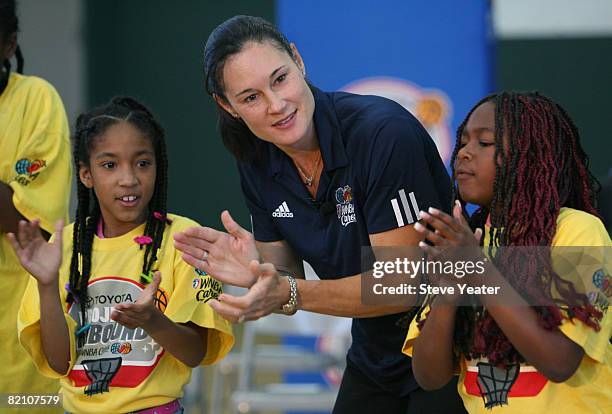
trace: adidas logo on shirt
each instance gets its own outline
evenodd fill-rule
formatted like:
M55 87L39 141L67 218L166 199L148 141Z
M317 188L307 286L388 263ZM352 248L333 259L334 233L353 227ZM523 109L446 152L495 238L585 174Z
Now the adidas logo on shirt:
M416 221L420 220L420 211L415 197L414 192L410 192L407 197L404 189L402 189L398 192L401 205L398 202L397 198L392 199L391 203L397 222L399 228L405 225L404 219L402 216L402 209L407 220L407 224L412 224L415 220L416 215ZM411 206L414 213L414 217L411 211L409 205Z
M292 212L291 213L286 202L283 202L272 214L273 217L280 218L293 218L294 216Z

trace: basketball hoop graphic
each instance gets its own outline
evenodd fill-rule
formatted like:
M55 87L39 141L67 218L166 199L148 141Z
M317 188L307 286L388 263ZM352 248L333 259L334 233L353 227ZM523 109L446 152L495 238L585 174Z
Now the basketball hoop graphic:
M478 372L477 383L486 408L491 408L508 404L508 395L512 386L518 377L520 370L518 364L511 365L506 369L497 367L491 364L481 362L477 364Z
M82 364L85 369L86 375L91 380L91 385L87 386L84 393L89 396L109 391L109 385L115 375L121 366L122 360L121 356L116 358L108 358L104 359L83 361Z

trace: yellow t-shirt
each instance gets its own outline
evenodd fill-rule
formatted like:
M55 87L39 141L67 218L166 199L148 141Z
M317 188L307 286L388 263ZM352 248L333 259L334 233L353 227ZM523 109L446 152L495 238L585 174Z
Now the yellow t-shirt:
M584 271L583 282L590 301L605 314L600 323L601 329L596 331L577 320L572 321L564 320L559 329L572 341L581 346L585 353L580 365L572 377L562 383L551 382L532 366L525 364L506 370L493 367L485 358L477 360L461 360L458 391L469 413L515 413L519 414L564 413L610 413L612 405L612 346L609 341L612 330L612 316L608 311L608 302L612 292L612 281L609 264L612 242L601 221L594 216L579 210L562 208L557 219L557 230L552 242L552 247L569 246L599 246L603 248L590 251L606 254L606 258L600 257L591 266L579 267ZM413 342L420 332L414 320L409 329L403 351L411 356ZM485 403L501 402L505 404L486 408ZM481 396L481 390L488 395Z
M94 235L91 276L88 287L88 321L91 325L84 347L78 350L74 335L81 318L78 305L66 306L65 316L70 332L71 352L70 371L63 377L50 368L43 352L40 333L40 304L35 279L31 278L19 312L18 320L19 339L43 374L60 379L65 409L75 413L120 413L138 410L164 404L182 396L184 385L190 381L191 369L162 348L143 329L130 330L110 319L111 308L116 304L136 301L144 287L139 283L144 254L133 238L144 233L144 224L126 234L113 238L99 238ZM189 219L169 214L173 222L166 228L155 268L161 272L162 279L158 293L158 306L168 318L177 323L192 322L202 327L209 328L206 353L201 365L211 364L223 358L233 345L234 339L230 324L205 303L222 291L221 283L185 263L173 244L173 234L198 224ZM73 224L64 229L63 262L60 271L59 290L64 305L67 293L65 288L69 275L71 253Z
M61 99L53 87L43 79L12 73L7 86L0 96L0 179L14 190L13 201L16 209L29 220L40 218L42 228L51 233L57 220L61 218L67 219L72 175L68 122ZM2 347L0 354L0 364L2 371L0 378L0 393L56 393L59 388L58 382L41 376L17 341L16 320L20 302L29 278L16 257L5 234L0 232L0 291L4 292L0 317L0 343Z

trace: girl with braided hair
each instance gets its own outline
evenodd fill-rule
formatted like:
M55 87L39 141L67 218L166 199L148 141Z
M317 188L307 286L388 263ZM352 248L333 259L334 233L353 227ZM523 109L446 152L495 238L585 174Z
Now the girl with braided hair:
M457 294L428 297L427 305L412 323L404 347L404 352L412 356L415 378L424 389L441 388L459 371L458 390L468 412L533 413L605 413L612 405L612 347L609 341L612 330L612 316L606 313L612 291L609 258L612 244L595 208L595 197L598 185L588 168L588 159L581 145L578 130L564 109L550 99L537 93L502 92L485 98L473 108L458 129L452 164L457 199L452 216L434 209L420 213L429 228L419 224L416 228L429 242L419 244L431 257L448 258L456 254L455 248L486 264L484 274L467 276L462 282L472 287L482 285L499 286L502 293L496 297L474 288L470 306ZM468 223L464 218L465 202L480 206ZM571 248L582 248L580 256L563 256Z
M64 228L58 223L51 243L46 243L38 230L38 222L20 222L18 237L10 233L9 238L24 268L33 275L23 298L19 315L19 338L42 374L60 379L65 408L71 412L101 413L106 412L183 412L178 399L191 374L191 368L216 362L227 353L233 344L231 326L214 312L206 302L221 293L221 284L210 276L186 264L173 246L171 235L197 223L189 219L166 213L167 159L163 129L148 110L134 99L121 97L78 117L74 139L74 162L77 173L78 202L75 223Z

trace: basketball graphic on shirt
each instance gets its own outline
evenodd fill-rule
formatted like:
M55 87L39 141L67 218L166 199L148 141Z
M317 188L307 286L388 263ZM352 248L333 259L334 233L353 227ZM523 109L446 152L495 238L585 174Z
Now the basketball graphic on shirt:
M92 383L86 387L84 393L89 396L109 391L109 385L121 366L122 358L118 357L119 358L113 358L97 360L85 361L82 364L85 369L86 374Z
M147 379L165 352L142 328L130 329L112 320L110 316L115 306L121 303L135 303L141 295L146 286L130 279L118 277L102 277L89 283L87 293L87 322L92 326L85 332L84 344L77 348L77 358L74 366L68 375L77 387L85 387L85 393L89 395L108 391L110 387L135 387ZM162 312L168 304L169 296L163 289L158 289L155 296L155 304ZM81 326L80 304L74 303L68 307L68 314Z
M512 365L505 369L486 363L477 363L478 370L477 383L480 393L484 400L485 404L485 408L491 408L508 404L508 395L519 374L519 364Z
M37 161L32 162L28 168L27 167L27 172L30 174L32 174L36 172L45 166L45 162L40 160L35 160Z
M465 390L468 395L478 396L482 397L486 408L492 408L496 406L507 405L510 398L521 397L535 397L541 392L548 382L548 379L541 374L532 366L524 364L514 364L504 368L493 365L485 358L468 361L467 370L464 381Z
M155 294L154 301L155 305L163 314L164 313L168 303L168 299L166 293L162 288L158 288Z

